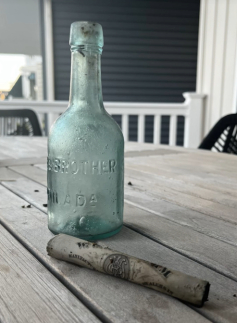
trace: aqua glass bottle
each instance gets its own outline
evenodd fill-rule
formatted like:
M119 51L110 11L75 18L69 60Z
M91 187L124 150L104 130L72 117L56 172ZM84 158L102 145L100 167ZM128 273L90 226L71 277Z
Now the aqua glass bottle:
M72 56L69 107L56 121L51 128L48 141L48 160L47 164L48 184L48 227L54 234L63 233L89 240L93 240L105 238L117 233L121 229L123 220L124 180L124 141L122 133L118 125L104 109L102 96L101 73L101 56L103 44L103 32L100 24L89 22L75 22L71 25L70 36L70 42Z

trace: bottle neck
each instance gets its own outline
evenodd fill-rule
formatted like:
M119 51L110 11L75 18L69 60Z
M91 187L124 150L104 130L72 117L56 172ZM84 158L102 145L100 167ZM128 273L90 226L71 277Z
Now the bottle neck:
M101 110L103 107L102 89L101 78L101 50L99 47L83 46L79 46L75 48L71 48L72 53L71 58L71 72L70 89L69 106L73 106L79 109L82 108L88 108L97 110Z

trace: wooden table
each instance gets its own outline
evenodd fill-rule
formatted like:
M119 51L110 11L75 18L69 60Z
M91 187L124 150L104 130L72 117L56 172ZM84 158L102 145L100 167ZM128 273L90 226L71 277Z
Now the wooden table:
M125 202L124 227L119 234L103 241L109 247L210 281L211 287L209 300L203 308L195 308L170 297L137 285L47 257L46 244L53 235L47 228L46 187L46 138L36 138L6 137L0 139L0 322L7 322L102 322L161 322L237 322L237 161L237 157L204 151L146 144L128 143L126 147Z

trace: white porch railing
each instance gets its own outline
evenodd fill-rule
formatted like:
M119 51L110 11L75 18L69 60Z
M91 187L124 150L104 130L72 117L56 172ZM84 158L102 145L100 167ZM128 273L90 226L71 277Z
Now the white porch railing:
M205 95L194 93L184 93L183 95L185 99L184 103L134 103L112 102L104 102L106 110L112 115L122 115L122 124L121 126L125 141L128 141L129 135L129 115L138 115L138 142L143 143L145 138L145 115L154 115L154 122L153 141L156 145L160 143L161 133L161 116L166 115L170 116L169 137L169 145L176 145L177 125L177 117L182 115L185 119L184 140L184 147L196 148L199 144L201 142L203 129L203 113L204 99ZM10 101L0 101L0 109L19 109L26 108L34 110L42 121L44 114L48 114L47 123L48 131L57 117L67 109L67 101L32 101L12 100Z

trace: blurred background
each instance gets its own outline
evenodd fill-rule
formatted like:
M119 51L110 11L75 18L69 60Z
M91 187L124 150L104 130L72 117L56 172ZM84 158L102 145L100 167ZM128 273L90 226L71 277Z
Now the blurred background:
M65 110L69 94L70 66L70 50L68 45L70 24L75 21L95 21L103 25L105 44L102 58L102 73L103 95L105 106L121 127L126 140L196 147L203 137L223 114L236 113L237 75L237 57L236 53L237 37L237 0L122 0L118 1L108 0L24 0L0 0L0 108L9 109L25 107L34 109L38 115L44 135L48 134L50 126L57 116Z

